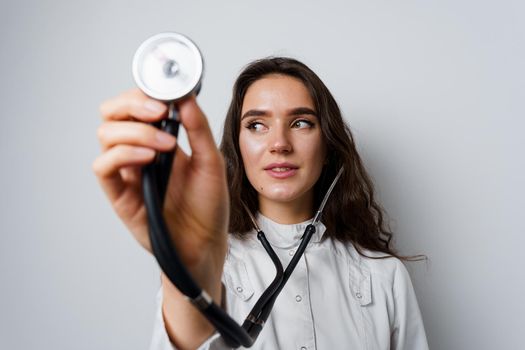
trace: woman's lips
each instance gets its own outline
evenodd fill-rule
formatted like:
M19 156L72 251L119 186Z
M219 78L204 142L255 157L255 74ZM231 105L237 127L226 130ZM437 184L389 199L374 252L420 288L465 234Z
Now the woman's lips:
M294 165L290 164L272 164L264 168L267 174L274 178L279 179L285 179L289 177L294 176L297 172L298 168Z

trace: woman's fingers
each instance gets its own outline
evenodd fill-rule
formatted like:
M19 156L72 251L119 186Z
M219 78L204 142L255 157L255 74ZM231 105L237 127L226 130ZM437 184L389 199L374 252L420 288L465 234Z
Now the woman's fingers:
M135 186L138 173L130 169L138 169L154 160L156 152L165 152L176 149L176 159L173 165L177 173L183 174L190 162L190 157L176 146L176 138L171 135L147 123L159 120L166 116L167 106L160 102L151 99L137 89L126 92L102 104L100 108L102 117L106 121L98 128L98 137L104 152L93 162L93 169L111 202L115 202L127 188ZM215 174L222 164L220 155L205 116L196 103L195 98L192 96L179 103L180 116L182 124L186 130L192 151L191 160L193 170L211 170Z
M100 105L100 112L103 120L107 121L112 120L126 120L133 118L143 121L148 122L156 121L161 119L167 111L167 106L163 103L150 98L137 88L123 93L116 97L106 101Z
M127 145L118 145L111 148L96 158L92 166L94 172L98 178L101 185L112 203L115 201L125 189L126 185L121 176L119 170L126 167L133 166L142 166L151 162L155 156L155 151L149 148Z
M170 134L160 130L153 126L147 124L128 121L109 121L104 123L98 128L97 133L98 138L103 150L104 151L118 144L126 144L147 147L160 151L167 151L172 149L176 143L176 138Z

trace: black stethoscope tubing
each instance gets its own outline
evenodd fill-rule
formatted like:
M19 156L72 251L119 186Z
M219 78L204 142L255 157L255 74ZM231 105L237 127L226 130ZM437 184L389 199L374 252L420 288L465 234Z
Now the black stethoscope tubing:
M316 229L314 225L319 219L325 204L343 170L341 168L326 194L314 219L306 228L298 248L284 272L282 264L266 238L264 232L259 229L251 213L247 211L255 226L258 238L270 257L276 269L276 277L264 292L254 306L244 322L242 327L214 302L208 294L197 285L178 257L176 244L170 238L169 231L163 217L163 206L167 185L175 155L174 151L158 153L156 160L142 168L142 180L144 201L147 212L149 229L149 236L153 253L161 268L169 279L210 322L221 335L228 346L235 348L240 346L251 347L257 338L265 323L277 298L299 261ZM175 103L171 102L169 106L169 118L153 125L177 137L179 126L178 112Z

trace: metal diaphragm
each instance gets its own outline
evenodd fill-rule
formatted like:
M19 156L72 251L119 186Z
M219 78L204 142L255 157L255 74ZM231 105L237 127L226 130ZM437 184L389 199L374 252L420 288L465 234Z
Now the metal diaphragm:
M134 55L132 67L134 79L139 88L150 97L162 101L176 101L200 90L204 67L203 58L199 49L190 39L181 34L173 32L163 32L150 37L141 44Z

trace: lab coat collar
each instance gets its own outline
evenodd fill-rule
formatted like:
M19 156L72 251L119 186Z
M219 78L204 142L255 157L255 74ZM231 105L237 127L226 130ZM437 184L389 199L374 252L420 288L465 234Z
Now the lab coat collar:
M298 246L301 240L301 238L308 224L310 224L313 218L296 224L280 224L257 212L257 220L258 224L268 240L273 247L288 249ZM320 221L315 225L316 231L311 238L310 243L319 243L321 240L326 228Z

